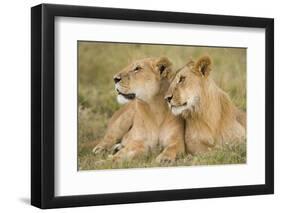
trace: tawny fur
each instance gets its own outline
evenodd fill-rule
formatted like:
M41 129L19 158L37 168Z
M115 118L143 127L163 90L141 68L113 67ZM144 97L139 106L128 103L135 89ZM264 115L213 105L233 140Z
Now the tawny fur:
M114 114L108 126L104 139L92 150L97 153L103 150L108 150L121 140L119 147L123 147L112 157L115 161L130 160L148 154L150 150L154 149L158 145L162 146L163 150L156 159L159 162L174 161L178 155L185 152L184 141L184 122L182 118L174 116L170 111L164 99L164 95L168 88L172 70L170 61L166 58L149 58L136 61L114 76L121 81L116 83L116 90L124 94L135 94L136 98L130 101L122 108ZM138 71L137 67L141 67Z
M183 69L178 72L169 89L165 97L170 97L169 105L172 111L182 116L185 120L185 141L187 149L190 153L194 154L207 151L216 146L224 144L222 143L242 142L244 141L246 132L246 114L234 106L228 95L221 89L220 89L209 75L211 68L211 59L207 56L200 58L197 62L191 61Z

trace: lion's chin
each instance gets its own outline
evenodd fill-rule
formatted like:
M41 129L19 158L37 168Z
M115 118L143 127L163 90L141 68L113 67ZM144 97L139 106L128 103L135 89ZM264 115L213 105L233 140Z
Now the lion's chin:
M120 94L118 95L117 96L117 100L119 104L125 104L131 101L131 100L124 97L124 96Z
M131 101L132 100L134 100L136 96L134 93L126 93L128 94L120 92L120 90L118 89L116 89L117 93L118 93L117 98L118 103L123 104L125 104Z
M171 110L174 115L176 115L176 116L181 114L188 109L188 107L186 103L185 105L179 106L171 106Z

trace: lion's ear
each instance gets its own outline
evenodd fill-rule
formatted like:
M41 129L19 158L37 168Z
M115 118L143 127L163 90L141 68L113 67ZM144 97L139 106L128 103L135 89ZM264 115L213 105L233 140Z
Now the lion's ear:
M186 66L192 69L194 68L195 64L195 62L192 57L188 57L190 58L187 60Z
M199 59L196 63L194 68L195 72L199 73L202 76L206 76L206 78L209 74L211 70L211 58L208 56L204 56L200 58Z
M170 70L170 69L172 65L171 61L166 57L159 57L161 58L157 59L156 64L156 68L159 73L160 71L160 75L164 74L167 75Z

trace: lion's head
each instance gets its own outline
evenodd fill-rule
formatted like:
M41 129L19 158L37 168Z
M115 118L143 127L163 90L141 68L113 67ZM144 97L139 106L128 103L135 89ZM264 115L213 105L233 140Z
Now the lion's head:
M200 101L205 94L205 88L208 84L210 71L211 71L211 59L207 56L205 56L196 61L191 60L182 68L178 72L172 82L167 93L166 92L165 98L173 114L176 115L182 114L183 112L187 113L196 111L200 105Z
M115 88L118 94L117 99L119 103L123 104L127 102L136 98L144 101L148 101L152 99L156 95L167 90L168 86L168 78L170 74L171 68L172 63L165 57L161 57L159 58L148 58L142 59L135 61L126 67L121 71L114 76Z

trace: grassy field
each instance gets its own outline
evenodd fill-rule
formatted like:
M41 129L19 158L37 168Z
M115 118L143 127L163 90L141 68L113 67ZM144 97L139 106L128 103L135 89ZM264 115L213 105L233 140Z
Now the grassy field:
M154 160L157 154L157 150L149 156L137 161L125 162L121 164L113 164L110 160L106 160L105 156L95 156L91 151L95 145L96 141L103 137L105 132L108 120L112 115L120 106L116 100L116 95L112 78L115 73L119 71L129 63L134 60L146 57L152 57L167 56L173 63L175 70L183 65L191 56L195 59L200 56L206 54L210 55L213 60L213 67L212 76L218 85L222 88L229 94L235 105L246 111L246 49L238 48L218 48L179 46L151 45L103 43L87 42L79 42L78 48L79 78L79 108L78 115L79 121L78 162L78 169L82 170L142 167L169 166L212 165L217 164L238 164L246 162L246 143L234 146L226 145L225 146L203 155L193 156L182 156L178 161L171 165L158 165Z

